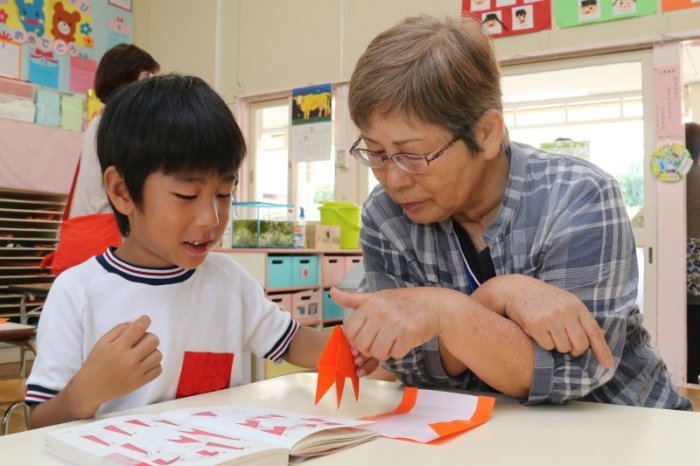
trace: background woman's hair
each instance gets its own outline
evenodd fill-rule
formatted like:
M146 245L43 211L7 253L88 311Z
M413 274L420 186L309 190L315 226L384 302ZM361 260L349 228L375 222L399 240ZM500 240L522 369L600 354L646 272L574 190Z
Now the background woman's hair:
M118 88L123 85L137 80L142 72L156 73L161 67L149 53L132 44L118 44L110 49L104 54L99 63L96 71L94 87L96 95L103 103L107 102L114 91Z
M445 127L466 143L471 151L480 152L481 148L473 136L474 126L488 109L502 109L499 71L491 40L477 20L470 17L459 18L451 17L440 19L428 16L420 16L406 19L375 37L358 61L350 81L349 104L351 117L358 127L363 128L375 110L387 114L397 112Z

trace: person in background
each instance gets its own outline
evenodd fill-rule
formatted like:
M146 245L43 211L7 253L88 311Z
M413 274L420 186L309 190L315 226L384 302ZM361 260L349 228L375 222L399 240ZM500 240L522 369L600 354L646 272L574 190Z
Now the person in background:
M687 260L687 328L688 350L688 373L687 381L693 383L700 383L700 124L692 122L685 125L685 143L693 161L690 171L686 174Z
M96 96L102 103L106 104L115 91L125 84L157 74L161 68L158 62L147 52L132 44L118 44L108 50L101 59L96 70L94 88ZM103 185L102 175L96 153L96 136L101 114L97 114L89 123L84 135L82 150L80 158L80 167L77 177L69 218L99 213L112 213Z
M37 331L37 356L28 380L26 402L33 406L29 424L34 428L227 388L243 383L246 351L275 362L284 359L301 367L314 368L329 335L300 325L265 297L262 287L236 263L223 254L209 253L221 237L229 219L232 193L246 150L244 138L227 104L203 80L190 76L166 75L135 82L123 87L108 100L97 134L97 151L107 193L125 242L62 273L55 281L47 297Z
M642 316L636 303L638 273L634 238L616 180L596 166L578 158L552 154L510 141L503 121L499 70L491 41L477 20L468 17L439 19L424 16L407 19L377 36L359 59L350 82L349 111L361 135L349 151L360 162L371 168L379 183L363 205L361 237L365 274L358 294L332 289L335 302L354 311L344 326L349 340L363 355L375 357L404 383L420 387L499 391L529 404L566 402L575 399L626 405L681 409L693 406L674 389L666 368L642 324Z

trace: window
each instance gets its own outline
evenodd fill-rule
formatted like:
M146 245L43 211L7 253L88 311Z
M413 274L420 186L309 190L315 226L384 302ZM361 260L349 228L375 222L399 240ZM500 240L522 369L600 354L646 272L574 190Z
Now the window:
M251 170L250 185L243 195L241 200L252 201L259 201L294 205L298 216L300 207L304 208L306 221L320 220L319 206L321 202L332 200L334 196L334 147L331 151L330 160L289 164L289 140L290 106L288 97L271 101L251 104L250 109L250 164Z

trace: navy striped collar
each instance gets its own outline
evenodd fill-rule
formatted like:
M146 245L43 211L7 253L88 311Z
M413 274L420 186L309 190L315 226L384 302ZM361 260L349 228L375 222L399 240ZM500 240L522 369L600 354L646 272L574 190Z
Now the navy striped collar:
M196 269L185 269L175 266L160 268L151 268L143 267L131 264L120 259L114 254L114 248L109 248L101 255L95 257L99 264L107 271L118 275L130 281L153 285L165 285L183 282L193 275Z

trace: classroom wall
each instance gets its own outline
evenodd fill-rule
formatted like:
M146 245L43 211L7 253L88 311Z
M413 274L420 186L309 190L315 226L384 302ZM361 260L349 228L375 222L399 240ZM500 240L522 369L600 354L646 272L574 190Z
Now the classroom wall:
M228 101L236 96L258 94L312 84L348 80L357 59L374 36L406 16L424 13L434 15L459 15L462 0L198 0L134 0L135 42L150 51L163 64L163 70L197 74L219 89ZM521 59L538 55L644 42L670 37L700 36L700 8L696 8L580 27L500 38L495 41L497 54L501 60Z

